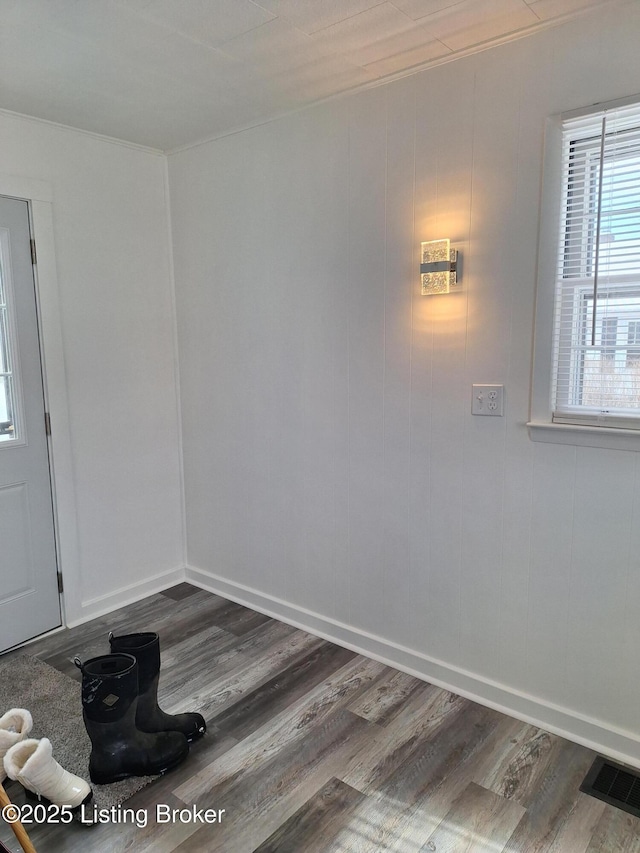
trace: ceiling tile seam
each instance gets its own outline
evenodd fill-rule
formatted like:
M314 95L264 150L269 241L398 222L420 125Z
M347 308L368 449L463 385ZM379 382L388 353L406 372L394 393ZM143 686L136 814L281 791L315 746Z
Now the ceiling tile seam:
M528 10L530 12L535 16L537 20L542 20L541 16L537 14L534 8L532 8L531 2L535 2L535 0L521 0L524 9Z
M328 28L345 22L374 8L384 5L391 5L398 9L391 0L379 0L371 6L369 8L345 17L326 26L310 31L302 30L285 14L279 14L276 17L284 21L291 26L308 36L312 37L323 30ZM256 0L250 0L254 5L271 14L271 10L266 9Z
M241 60L237 57L224 51L224 46L233 44L234 42L246 37L250 33L254 33L263 28L271 25L276 21L282 21L293 30L297 33L302 36L304 40L309 40L310 46L314 42L311 36L289 21L284 19L284 16L277 16L245 32L226 40L219 45L216 49L227 58L246 65L253 64L245 60Z
M312 37L316 36L324 32L347 22L353 21L359 17L368 14L371 10L384 5L391 7L404 17L407 21L408 25L407 29L410 29L415 26L417 22L400 9L393 3L388 0L383 0L383 2L379 3L372 7L361 11L342 20L320 28L319 28L309 35Z
M529 0L525 0L526 5L527 3L527 7L540 21L544 20L542 18L531 5L529 2Z
M176 29L171 32L170 36L179 36L186 40L202 46L213 52L224 53L219 49L223 45L244 37L250 33L274 22L279 19L279 16L274 16L273 18L235 35L231 38L226 39L218 44L213 45L183 30Z
M431 17L439 16L444 12L448 13L467 2L467 0L459 0L457 2L440 10L434 12L430 12L417 18L410 18L415 23L422 23ZM407 15L393 0L388 0L388 2L400 11Z
M214 50L217 46L202 41L173 23L165 22L157 18L147 10L153 4L151 2L146 6L138 10L129 10L130 13L142 22L153 22L154 26L160 29L166 30L169 36L174 35L179 35L196 43L202 44ZM252 0L247 1L257 8L266 15L271 16L266 20L232 37L235 38L245 35L253 30L276 20L279 16L270 10L266 9ZM225 39L226 42L232 39Z

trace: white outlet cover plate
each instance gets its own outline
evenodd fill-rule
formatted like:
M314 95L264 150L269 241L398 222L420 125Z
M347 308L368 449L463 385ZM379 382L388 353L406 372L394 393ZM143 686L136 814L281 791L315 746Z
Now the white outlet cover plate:
M484 416L503 416L504 412L504 386L495 384L487 385L474 384L472 387L472 414Z

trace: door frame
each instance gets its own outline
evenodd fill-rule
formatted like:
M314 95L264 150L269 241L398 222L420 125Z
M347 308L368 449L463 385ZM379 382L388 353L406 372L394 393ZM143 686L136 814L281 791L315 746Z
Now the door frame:
M52 187L48 182L0 173L0 195L28 201L31 233L36 245L36 263L33 267L40 342L40 352L44 390L45 411L49 412L52 426L48 442L54 527L59 572L62 576L64 589L60 599L62 624L64 626L81 612L80 588L81 584L77 522L77 512L63 339L54 240Z

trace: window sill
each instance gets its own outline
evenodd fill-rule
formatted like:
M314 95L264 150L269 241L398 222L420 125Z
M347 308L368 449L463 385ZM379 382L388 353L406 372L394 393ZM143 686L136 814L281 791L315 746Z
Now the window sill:
M588 426L535 421L531 421L527 423L530 439L537 442L633 451L640 451L640 430Z

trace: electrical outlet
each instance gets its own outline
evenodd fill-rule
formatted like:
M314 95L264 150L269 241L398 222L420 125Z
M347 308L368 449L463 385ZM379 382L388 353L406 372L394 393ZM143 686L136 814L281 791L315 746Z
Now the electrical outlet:
M504 385L480 385L474 384L472 387L472 415L497 416L503 416L504 412Z

